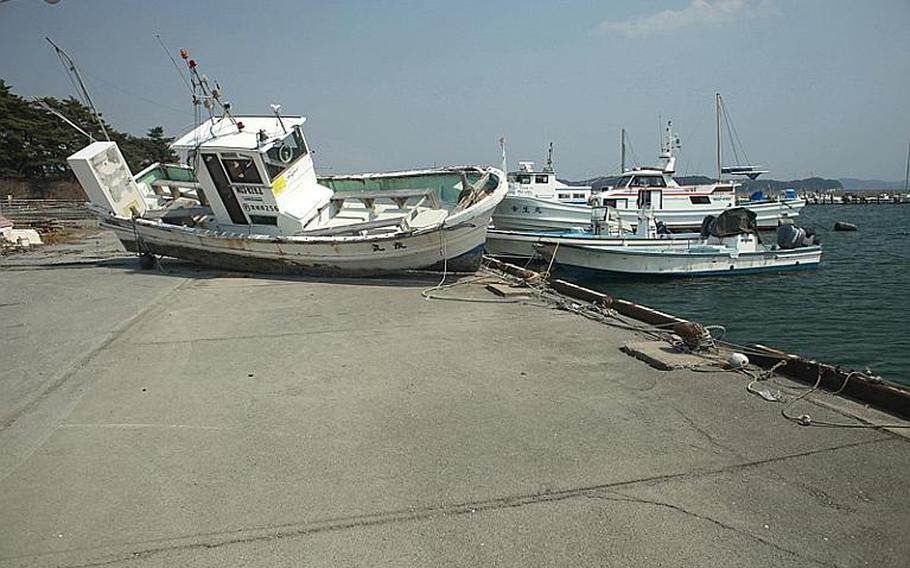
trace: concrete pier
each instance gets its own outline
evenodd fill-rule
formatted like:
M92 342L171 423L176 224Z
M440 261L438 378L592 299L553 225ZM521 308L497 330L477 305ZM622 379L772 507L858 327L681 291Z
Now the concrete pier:
M105 232L86 241L0 260L0 567L39 566L642 566L905 566L910 555L910 492L907 488L910 454L906 430L798 426L780 417L781 406L746 392L747 376L728 372L659 371L619 351L639 334L531 303L426 300L419 294L436 280L374 280L326 282L219 274L166 260L161 271L142 271ZM815 393L792 410L846 425L897 420L828 394ZM480 280L443 293L461 298L496 299ZM777 386L791 399L802 387L776 378Z

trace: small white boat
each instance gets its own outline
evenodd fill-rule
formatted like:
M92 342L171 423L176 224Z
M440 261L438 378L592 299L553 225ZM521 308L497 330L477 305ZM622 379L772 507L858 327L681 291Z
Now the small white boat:
M595 207L590 209L591 213L587 227L567 230L545 231L516 231L491 228L487 233L486 253L497 257L526 260L540 257L537 246L543 242L580 246L594 245L601 246L646 247L658 244L668 247L684 247L701 239L698 234L670 234L659 232L651 211L645 208L640 212L635 231L619 220L616 210L609 207Z
M547 164L541 169L536 169L533 161L520 161L518 171L508 173L508 191L506 196L494 212L493 227L503 230L541 231L552 230L570 230L584 227L588 224L592 213L589 202L592 194L590 186L570 186L558 180L553 164L552 154L553 146L551 142L548 151Z
M185 163L181 165L153 165L133 177L115 142L95 142L67 158L103 226L113 230L128 250L149 255L163 255L194 261L214 267L257 272L347 275L372 275L419 269L443 268L454 271L473 271L479 266L492 213L507 191L506 174L492 167L461 167L317 178L312 156L303 134L304 117L281 116L273 106L274 116L233 116L189 60L196 97L208 110L221 109L171 145Z
M666 243L652 242L646 246L631 246L611 244L582 244L542 238L537 247L544 259L559 265L595 271L635 275L694 276L735 274L813 268L819 264L822 252L821 247L816 245L782 248L776 245L770 247L761 243L754 229L754 215L743 209L734 209L723 214L718 219L724 227L706 238L687 242L685 246L679 246L671 240ZM750 228L733 226L748 212Z

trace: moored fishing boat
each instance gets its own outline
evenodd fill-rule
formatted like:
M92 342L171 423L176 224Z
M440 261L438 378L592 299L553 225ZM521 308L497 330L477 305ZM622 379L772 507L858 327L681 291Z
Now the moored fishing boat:
M785 245L765 246L760 240L756 231L754 213L742 208L728 210L716 219L706 219L707 238L686 241L683 247L671 240L664 243L652 241L646 246L629 246L625 244L577 243L542 238L536 246L544 260L564 266L601 272L638 275L681 276L697 276L735 274L813 268L819 264L822 251L820 246L803 242L795 242Z
M67 158L103 226L113 230L127 249L141 254L169 256L234 270L294 274L371 275L418 269L474 270L478 267L493 210L507 192L505 174L492 167L452 167L398 172L317 178L312 157L303 133L304 117L282 116L274 105L272 116L234 116L219 94L196 70L195 61L188 60L195 91L194 102L208 110L211 116L174 142L172 147L182 159L182 165L153 165L133 177L115 142L95 142Z
M615 208L620 220L634 228L640 207L652 208L656 218L672 232L697 231L705 215L718 215L726 209L740 206L755 211L757 224L760 230L773 230L781 219L797 217L807 202L794 194L783 198L752 201L737 199L736 190L742 184L723 177L741 176L753 179L767 172L751 165L722 166L720 118L726 115L719 93L716 97L717 137L717 163L716 182L683 186L676 181L676 151L680 146L679 139L668 123L658 156L659 166L625 169L625 131L621 140L622 153L621 170L615 185L594 193L590 186L570 186L556 180L552 162L552 145L546 168L541 171L533 170L533 163L509 174L510 182L509 193L494 213L494 226L497 230L518 231L569 230L586 227L593 206L605 206ZM740 152L734 152L738 163Z
M537 246L542 242L581 246L589 245L634 247L653 246L658 243L666 247L687 246L691 240L699 238L699 234L669 234L663 226L654 221L652 212L648 209L640 210L635 231L619 220L616 210L610 207L595 207L590 209L590 219L587 227L562 230L515 231L492 228L488 231L486 249L487 253L493 256L514 259L531 259L540 256Z
M533 161L520 161L518 171L508 172L508 191L506 196L494 212L493 226L500 230L523 231L570 230L584 227L589 223L591 212L589 203L592 194L590 186L570 186L558 180L553 163L553 143L549 145L546 165L540 169L536 169ZM503 168L506 172L505 151L503 147Z

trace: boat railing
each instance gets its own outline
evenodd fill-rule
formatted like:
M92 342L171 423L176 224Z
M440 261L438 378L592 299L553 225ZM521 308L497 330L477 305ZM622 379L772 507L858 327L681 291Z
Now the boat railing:
M368 209L374 208L376 200L385 200L393 202L400 209L404 209L408 201L413 198L419 198L416 207L428 199L434 208L441 208L441 202L436 188L421 188L417 189L373 190L368 189L336 191L332 196L331 201L336 210L340 210L346 200L358 200Z
M350 234L357 234L369 230L383 228L400 227L405 220L407 216L403 215L393 217L368 221L351 223L330 227L300 231L294 234L300 236L336 236Z

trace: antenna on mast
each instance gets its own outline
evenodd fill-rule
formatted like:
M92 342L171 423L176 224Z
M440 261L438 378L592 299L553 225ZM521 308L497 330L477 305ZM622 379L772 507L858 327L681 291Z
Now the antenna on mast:
M52 107L45 101L37 97L33 97L33 101L46 111L56 116L80 133L88 138L92 142L96 141L93 136L75 123L58 110Z
M159 43L174 66L178 74L190 92L192 93L192 88L189 82L180 67L175 60L161 38L160 34L156 33L155 35Z
M221 100L221 88L216 80L214 87L210 87L208 77L198 72L198 64L194 59L190 59L188 51L183 47L180 51L181 58L185 60L190 73L190 81L192 85L194 107L198 110L200 104L209 112L210 118L214 118L216 110L220 109L223 117L228 118L237 128L239 132L243 130L244 124L233 117L230 102Z
M553 158L552 160L553 152L553 143L552 141L549 143L547 161L545 171L553 173Z
M110 138L104 125L100 114L94 104L81 77L79 70L72 58L61 48L48 37L45 38L53 47L62 63L71 77L75 79L75 84L80 95L83 99L83 103L89 108L90 112L98 124L100 129L106 140L110 141Z
M280 104L271 104L270 107L273 113L277 118L282 129L285 134L288 132L283 122L282 118L280 114L281 106Z

